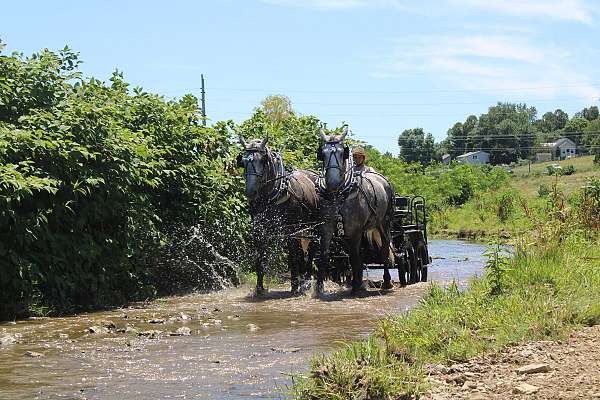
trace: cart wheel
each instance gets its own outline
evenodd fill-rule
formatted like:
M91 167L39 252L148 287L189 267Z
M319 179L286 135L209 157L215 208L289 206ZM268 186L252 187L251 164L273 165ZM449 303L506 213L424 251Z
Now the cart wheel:
M400 256L396 254L395 257L395 264L398 271L399 281L400 285L402 286L406 286L407 282L407 275L408 269L406 265L406 257L403 255Z
M423 258L426 253L425 250L425 246L424 242L420 242L417 246L418 269L420 274L420 281L422 282L426 282L427 280L428 269L424 262Z
M418 282L419 282L418 271L418 258L416 255L415 251L411 245L407 250L408 250L409 273L409 284L414 284Z

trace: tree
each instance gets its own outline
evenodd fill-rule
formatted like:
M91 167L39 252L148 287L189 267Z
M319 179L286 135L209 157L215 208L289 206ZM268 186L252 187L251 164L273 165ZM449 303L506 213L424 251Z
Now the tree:
M519 158L525 158L531 156L535 134L534 125L536 121L536 109L523 104L500 103L489 108L487 113L483 114L478 118L470 115L464 123L457 123L447 132L453 156L475 150L483 150L489 153L492 164L507 163L515 161Z
M458 122L451 128L448 131L447 142L448 140L447 148L449 153L453 158L457 156L465 153L472 149L472 144L470 139L478 124L478 119L475 115L471 115L462 123Z
M588 121L592 121L598 118L600 114L597 106L590 106L592 107L585 108L581 111L575 114L575 117L582 118L586 119Z
M291 100L287 96L281 95L270 95L261 101L261 105L260 108L264 113L268 115L271 121L275 125L279 125L287 118L288 118L295 114L292 108Z
M558 130L563 129L568 121L568 114L561 110L559 108L553 112L546 112L538 122L538 126L541 132L547 133L554 132Z
M400 148L400 156L407 162L419 162L425 165L429 164L433 160L435 155L434 140L433 136L429 133L425 133L422 128L405 129L400 135L398 139L398 144Z
M574 116L573 118L568 121L564 129L564 137L567 137L579 146L581 143L582 136L582 132L589 126L589 122L586 118Z

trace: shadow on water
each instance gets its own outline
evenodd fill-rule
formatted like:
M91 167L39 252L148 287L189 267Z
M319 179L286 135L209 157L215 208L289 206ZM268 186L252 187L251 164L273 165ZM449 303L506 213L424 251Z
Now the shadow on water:
M282 398L281 389L291 382L290 374L305 371L311 356L340 346L342 342L367 337L381 317L405 312L416 305L429 286L428 282L387 291L372 289L353 296L350 290L328 282L324 298L315 298L310 292L297 296L289 293L289 283L274 287L265 296L253 296L251 287L232 288L218 292L165 298L145 304L107 312L92 313L63 318L42 318L0 325L0 338L13 337L13 342L0 345L0 399L146 399L150 398L215 399ZM484 246L455 241L431 241L430 252L434 260L429 272L433 280L442 284L455 280L466 282L471 275L482 274ZM381 278L381 271L368 271L367 278L375 281Z
M274 300L278 300L294 298L313 297L311 298L325 302L343 301L347 299L361 299L373 297L379 297L393 294L395 290L362 290L358 292L352 292L352 290L341 286L331 289L321 294L317 294L312 291L312 289L303 293L292 293L288 290L271 290L267 293L258 295L254 293L248 294L245 299L249 302L259 303ZM399 286L394 286L396 290L403 289Z

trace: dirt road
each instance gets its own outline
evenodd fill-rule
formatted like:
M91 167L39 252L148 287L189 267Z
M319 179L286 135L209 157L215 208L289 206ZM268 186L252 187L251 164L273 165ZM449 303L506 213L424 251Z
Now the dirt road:
M428 400L469 399L600 399L600 326L583 328L562 342L546 341L520 345L509 348L499 354L480 357L463 364L457 364L450 367L432 366L428 369L433 386L431 390L424 398Z

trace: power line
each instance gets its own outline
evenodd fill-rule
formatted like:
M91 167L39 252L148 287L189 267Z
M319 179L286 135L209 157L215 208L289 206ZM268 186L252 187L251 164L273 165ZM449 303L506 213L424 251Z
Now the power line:
M453 136L451 140L460 141L464 141L483 138L484 140L499 139L506 139L537 138L541 135L556 133L560 133L559 137L582 136L596 136L600 135L600 131L586 131L566 132L562 132L556 131L545 133L541 132L535 133L531 133L520 135L516 134L514 135L490 135L462 136ZM371 135L367 135L371 138L390 138L395 136Z
M521 87L503 88L488 88L466 89L441 89L419 90L387 91L370 90L362 91L326 91L299 89L275 89L253 88L217 87L206 88L215 91L273 93L300 93L324 95L339 95L362 94L378 94L382 95L395 94L439 93L461 93L484 92L530 91L531 90L558 89L562 88L593 87L599 87L600 83L579 83L575 84L554 85L542 86ZM162 93L175 93L202 89L198 87L191 87L193 88L164 91Z
M467 105L490 104L490 101L451 102L438 102L416 103L339 103L317 102L310 101L306 102L298 101L292 101L292 105L309 105L332 106L344 106L349 107L354 106L358 106L362 107L367 106L426 106L449 105ZM513 103L525 104L535 102L550 102L567 101L571 99L567 98L556 98L554 99L535 99L515 101L510 101ZM214 101L219 101L235 103L239 103L256 104L258 107L256 100L228 98L217 98L219 97L211 99Z
M600 86L600 83L581 83L577 84L573 84L527 87L505 88L489 88L467 89L443 89L421 90L389 91L321 91L297 89L277 90L272 90L248 88L238 88L216 87L210 89L218 91L245 92L266 92L273 93L277 92L284 93L298 93L321 94L405 94L428 93L462 93L496 91L500 92L509 91L522 91L565 88L576 87L581 87Z

